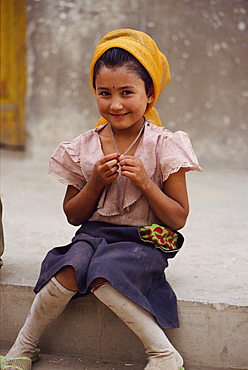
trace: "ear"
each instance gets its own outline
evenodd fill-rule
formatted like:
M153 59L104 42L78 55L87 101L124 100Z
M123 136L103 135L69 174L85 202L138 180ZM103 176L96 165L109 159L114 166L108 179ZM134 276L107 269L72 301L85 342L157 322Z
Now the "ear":
M147 102L148 104L152 103L155 97L154 91L153 93L148 95L148 98Z
M148 93L147 98L148 96L148 100L147 102L148 104L152 103L155 97L154 89L153 85L152 85Z

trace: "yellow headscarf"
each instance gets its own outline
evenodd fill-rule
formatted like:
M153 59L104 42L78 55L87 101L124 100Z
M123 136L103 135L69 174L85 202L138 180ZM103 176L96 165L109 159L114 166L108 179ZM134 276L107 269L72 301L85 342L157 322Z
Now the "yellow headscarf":
M159 95L170 80L170 71L168 61L164 54L160 51L152 38L143 32L130 29L121 29L110 32L101 39L96 48L93 56L90 68L90 81L92 89L95 92L93 85L93 73L95 64L104 52L111 48L116 47L124 49L130 53L145 67L153 81L154 89L154 98L153 102L149 104L145 113L146 119L151 120L155 125L162 126L158 112L154 107ZM102 117L97 123L96 127L106 122Z

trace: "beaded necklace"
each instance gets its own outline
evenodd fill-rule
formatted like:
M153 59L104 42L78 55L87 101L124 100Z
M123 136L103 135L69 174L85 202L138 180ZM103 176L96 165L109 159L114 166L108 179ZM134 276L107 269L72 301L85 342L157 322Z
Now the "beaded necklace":
M145 126L144 124L143 124L137 136L134 140L130 145L121 155L122 156L126 155L129 151L134 145L137 141L141 135ZM114 135L111 124L110 125L110 130L112 138L115 148L116 152L119 153L119 151Z

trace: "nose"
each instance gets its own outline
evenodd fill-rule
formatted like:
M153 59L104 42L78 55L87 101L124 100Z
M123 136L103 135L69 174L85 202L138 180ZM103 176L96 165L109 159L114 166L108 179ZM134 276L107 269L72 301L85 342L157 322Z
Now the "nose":
M123 107L123 105L120 98L118 97L112 97L110 104L110 109L114 111L118 111L122 109Z

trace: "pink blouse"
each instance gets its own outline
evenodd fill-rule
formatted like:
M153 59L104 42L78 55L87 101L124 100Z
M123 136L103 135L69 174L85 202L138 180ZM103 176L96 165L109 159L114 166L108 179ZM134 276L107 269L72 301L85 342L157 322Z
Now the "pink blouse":
M187 134L181 131L173 133L164 128L153 125L150 121L146 121L144 133L135 152L135 156L141 159L146 171L150 177L160 189L163 189L163 182L168 179L169 175L176 172L183 167L188 171L193 170L202 171L192 147L190 140ZM64 142L60 144L51 158L49 168L49 175L56 178L61 182L67 185L71 185L80 190L84 187L90 177L96 162L104 156L101 146L100 139L98 133L105 125L103 125L89 131L80 135L70 142ZM97 209L89 220L92 221L100 221L123 225L141 226L153 223L161 223L149 206L141 191L133 185L130 180L120 174L116 180L104 188L98 203Z

